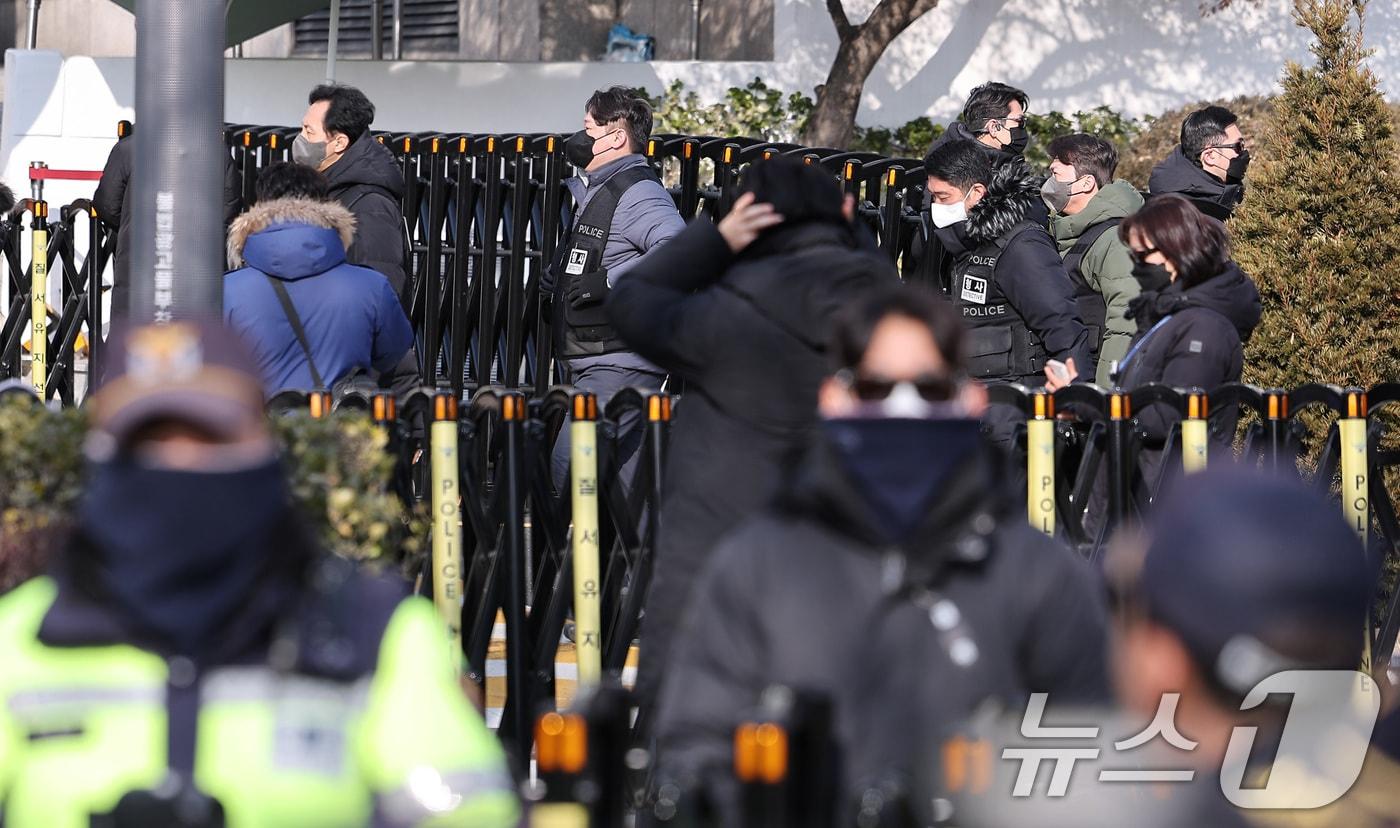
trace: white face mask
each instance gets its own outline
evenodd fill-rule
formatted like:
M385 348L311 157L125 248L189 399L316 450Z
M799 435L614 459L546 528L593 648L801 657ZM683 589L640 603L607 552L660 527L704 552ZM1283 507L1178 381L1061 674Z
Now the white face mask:
M967 220L968 216L965 196L964 200L951 204L931 203L928 208L931 222L938 228L945 228L954 224Z

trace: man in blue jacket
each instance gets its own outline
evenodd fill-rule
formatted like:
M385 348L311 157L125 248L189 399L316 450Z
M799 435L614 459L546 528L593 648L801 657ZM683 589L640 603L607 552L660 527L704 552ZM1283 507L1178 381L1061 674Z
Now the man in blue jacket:
M228 244L230 266L236 269L225 277L224 314L226 323L245 338L256 355L268 396L286 389L329 388L353 375L391 370L409 350L413 341L411 328L394 289L382 273L346 263L346 251L354 239L355 219L345 207L327 201L325 181L320 174L305 166L278 163L263 173L258 184L259 203L233 223Z

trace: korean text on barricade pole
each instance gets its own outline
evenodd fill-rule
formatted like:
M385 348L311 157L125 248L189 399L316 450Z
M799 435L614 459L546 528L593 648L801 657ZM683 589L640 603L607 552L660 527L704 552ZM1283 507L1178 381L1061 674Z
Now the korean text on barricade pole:
M573 527L571 546L573 561L574 599L579 687L595 685L600 680L602 653L601 640L600 569L597 440L598 412L596 395L580 393L573 397L572 422L570 426L571 452L571 488Z

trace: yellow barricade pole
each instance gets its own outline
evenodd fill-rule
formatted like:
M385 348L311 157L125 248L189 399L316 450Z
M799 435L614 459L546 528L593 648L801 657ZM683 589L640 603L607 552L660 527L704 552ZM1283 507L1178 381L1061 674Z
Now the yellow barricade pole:
M31 379L34 392L41 400L46 399L48 362L47 345L47 292L48 280L47 257L48 238L47 223L47 203L42 200L33 201L31 291Z
M1356 390L1346 392L1347 416L1338 420L1341 451L1342 502L1346 518L1365 546L1368 541L1369 519L1369 484L1367 420L1367 398L1365 392Z
M1340 452L1342 506L1346 519L1361 540L1363 547L1367 546L1369 533L1369 466L1367 426L1368 402L1365 391L1353 389L1346 392L1346 415L1338 420ZM1371 622L1368 614L1363 631L1363 648L1362 671L1369 672L1372 666ZM1369 682L1366 687L1371 690Z
M1190 474L1203 471L1207 468L1208 454L1208 400L1205 394L1193 392L1188 396L1186 417L1182 420L1182 457L1184 472Z
M602 651L601 639L600 562L597 441L598 409L596 395L581 393L574 396L571 428L571 496L573 528L571 542L579 690L596 685L601 677Z
M1027 506L1030 523L1038 530L1053 537L1055 533L1056 510L1055 497L1055 457L1054 452L1055 416L1053 394L1040 389L1033 394L1033 417L1027 421L1027 445L1028 449L1027 466Z
M462 550L463 540L460 505L458 426L457 421L458 401L451 391L437 393L433 400L433 420L430 427L433 525L432 564L435 604L450 637L453 664L460 676L463 668L461 625L463 594Z

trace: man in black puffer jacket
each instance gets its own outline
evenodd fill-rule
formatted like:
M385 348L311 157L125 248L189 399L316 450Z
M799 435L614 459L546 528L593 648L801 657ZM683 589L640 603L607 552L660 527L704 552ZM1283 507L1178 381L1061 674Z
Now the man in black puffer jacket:
M860 801L863 790L907 780L930 746L942 744L951 727L988 703L1022 710L1029 693L1048 692L1053 705L1107 700L1105 608L1100 588L1088 566L1026 522L1023 504L1005 490L996 466L979 438L977 417L987 391L964 375L962 331L951 308L920 287L878 290L843 309L832 340L831 375L819 392L822 421L774 508L749 520L720 543L695 592L669 668L657 722L660 777L699 778L720 807L723 825L734 824L733 728L754 713L767 689L775 685L822 695L832 703L831 737L839 749L842 778L819 792L837 802L807 824L853 825L848 804Z
M970 95L958 120L949 123L943 134L931 145L930 152L954 141L975 141L996 171L1016 179L1035 180L1038 188L1044 179L1034 174L1023 157L1029 141L1025 125L1029 99L1023 91L1002 83L991 82L977 87ZM922 233L916 243L918 262L915 278L948 294L951 290L951 272L955 255L942 244L929 219L926 202L922 216L923 222ZM1028 220L1048 229L1049 211L1045 204L1038 199L1028 207Z
M1204 214L1221 221L1229 219L1244 197L1244 179L1250 160L1247 140L1239 128L1237 116L1225 107L1211 106L1192 113L1185 119L1181 128L1180 142L1170 155L1153 169L1149 181L1151 197L1174 193L1186 197Z
M1075 360L1087 366L1088 333L1078 316L1073 287L1049 232L1034 217L1034 204L1044 208L1037 179L1018 175L1014 165L992 166L975 143L957 140L938 147L925 159L931 220L940 243L952 255L950 297L970 331L968 369L978 379L1039 385L1046 359Z
M898 280L887 258L863 245L835 182L821 170L785 158L755 163L746 171L741 196L731 213L717 225L700 220L640 262L612 290L606 307L612 324L634 351L685 382L670 441L655 570L643 626L640 690L644 700L652 697L682 610L715 542L741 519L764 506L778 493L782 463L801 448L816 424L816 394L825 372L829 318L840 306L877 285Z
M392 153L369 132L376 109L361 91L352 87L322 85L312 90L300 134L293 144L293 160L322 171L327 181L330 198L351 211L356 221L355 240L347 252L347 262L383 273L400 296L404 298L406 246L401 206L404 190L403 172Z

